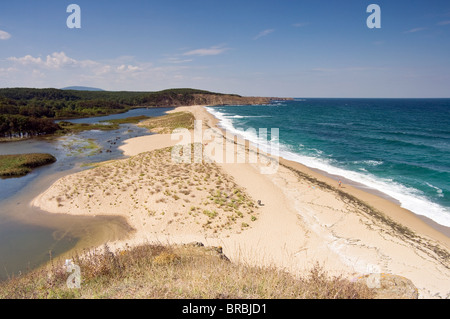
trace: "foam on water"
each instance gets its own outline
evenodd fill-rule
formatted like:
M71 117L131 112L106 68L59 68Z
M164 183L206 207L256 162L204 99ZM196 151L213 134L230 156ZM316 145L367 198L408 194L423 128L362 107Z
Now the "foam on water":
M282 143L283 137L280 135L281 142L276 139L270 143L266 140L256 135L254 130L244 130L234 126L233 119L239 119L239 118L227 115L211 107L206 107L207 111L217 118L221 127L231 133L246 139L265 152L270 153L273 146L275 145L279 156L289 160L297 162L312 168L321 170L333 175L338 175L371 188L382 192L399 201L402 207L415 213L431 219L439 224L450 227L450 209L430 201L420 190L405 186L387 178L382 178L369 173L363 168L358 171L354 171L342 168L334 161L321 156L323 151L315 149L314 156L301 154L294 151L292 146ZM384 163L381 161L368 160L364 161L355 161L354 164L360 163L371 166L378 166ZM439 196L443 195L440 189L428 183L429 187L435 188ZM266 128L269 132L271 128ZM299 147L304 147L300 143Z
M444 197L444 195L442 189L439 188L427 182L426 183L427 185L432 188L436 190L436 194L437 193L439 197Z

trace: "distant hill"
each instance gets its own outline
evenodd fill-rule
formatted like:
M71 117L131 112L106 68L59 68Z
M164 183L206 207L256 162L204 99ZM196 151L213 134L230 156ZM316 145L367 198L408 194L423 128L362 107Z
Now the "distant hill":
M0 89L0 137L12 138L18 136L33 136L53 133L57 128L53 120L107 115L121 113L137 107L170 107L200 105L242 105L269 104L273 99L280 100L280 98L256 97L244 97L234 94L228 94L216 93L202 90L185 88L171 89L155 92L130 92L124 91L120 92L100 90L96 91L80 90L78 86L76 91L72 88L62 90L51 88L44 89L24 88L8 88Z
M68 87L62 88L62 90L70 90L87 91L105 91L105 90L97 88L90 87L78 86L72 86Z
M257 97L245 97L234 94L224 94L195 89L183 88L171 89L155 92L103 91L74 90L74 88L61 90L52 88L43 89L25 88L8 88L0 89L0 116L27 117L57 119L63 119L96 116L126 112L132 108L141 107L171 107L197 105L243 105L268 104L272 100L281 98ZM9 117L3 119L4 123L8 123ZM5 125L4 129L11 128L10 124ZM0 124L0 132L4 128Z

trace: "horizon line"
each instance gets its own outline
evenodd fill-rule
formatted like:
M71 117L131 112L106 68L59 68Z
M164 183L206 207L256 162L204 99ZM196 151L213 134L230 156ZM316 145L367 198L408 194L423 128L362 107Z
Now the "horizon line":
M80 87L96 89L97 90L79 90L63 88L49 87L24 87L17 86L15 87L1 87L0 89L35 89L42 90L46 89L67 90L83 91L100 92L137 92L148 93L157 92L174 89L188 89L206 91L213 93L226 94L240 95L246 97L255 97L278 98L305 99L450 99L450 96L446 97L331 97L309 96L279 96L273 95L269 96L253 95L244 95L237 93L224 93L215 91L211 91L203 89L190 88L184 87L175 87L157 90L155 91L147 90L149 91L137 90L138 91L130 90L108 90L96 87L84 86L78 86Z

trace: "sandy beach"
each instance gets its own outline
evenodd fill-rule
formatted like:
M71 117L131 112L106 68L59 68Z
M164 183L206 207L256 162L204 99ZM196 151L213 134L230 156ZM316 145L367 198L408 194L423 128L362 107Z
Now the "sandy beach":
M85 216L111 215L124 217L134 230L126 240L107 243L112 249L119 249L144 242L185 243L196 241L209 245L222 246L224 254L233 261L255 265L280 267L294 274L300 274L319 262L330 274L352 278L371 273L385 273L403 276L411 280L419 291L419 298L450 298L450 239L447 234L437 231L415 215L387 199L346 184L339 188L335 180L297 163L280 158L278 169L272 174L260 174L265 163L174 163L171 159L171 148L180 141L171 139L171 134L156 134L127 140L121 148L129 158L101 164L92 169L63 177L33 200L32 205L49 212ZM217 126L217 120L202 106L178 107L174 112L190 112L203 123L202 131L212 128L218 134L225 134ZM221 138L201 141L205 151L223 142L225 146L246 145L244 140L232 141ZM244 155L257 150L249 146ZM183 145L189 148L193 140Z

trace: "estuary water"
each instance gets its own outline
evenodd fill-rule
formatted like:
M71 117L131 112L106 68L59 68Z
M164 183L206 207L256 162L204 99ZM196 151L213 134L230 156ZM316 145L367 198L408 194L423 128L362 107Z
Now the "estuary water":
M53 164L37 168L25 177L0 179L0 280L36 267L76 247L84 248L96 246L101 242L121 238L129 233L130 229L125 220L118 218L100 216L94 217L79 217L51 214L30 207L29 202L58 179L66 175L88 168L89 164L108 160L124 158L123 153L118 148L124 140L135 137L152 134L145 129L132 124L122 124L118 130L108 131L92 130L56 138L38 138L27 140L0 144L0 155L31 153L49 153L56 157L57 161ZM162 115L173 108L137 108L125 113L99 117L69 120L78 123L95 123L101 121L145 115L153 117Z

